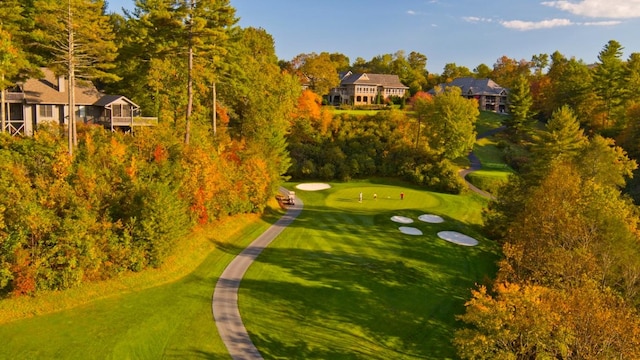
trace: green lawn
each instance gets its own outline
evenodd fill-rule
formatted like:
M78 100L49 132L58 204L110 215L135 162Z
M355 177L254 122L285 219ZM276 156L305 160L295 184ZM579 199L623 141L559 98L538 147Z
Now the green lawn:
M483 281L495 272L496 245L479 236L480 209L486 201L474 195L456 196L432 193L386 181L334 184L333 189L317 192L296 191L297 196L305 201L305 211L258 259L250 269L240 291L241 313L255 343L266 358L335 359L448 358L456 356L450 340L456 325L454 315L460 313L474 283ZM185 246L186 256L171 261L166 267L179 269L166 275L166 270L152 270L124 278L61 292L48 293L37 299L21 298L0 301L0 316L1 359L139 359L182 358L229 359L211 316L211 299L217 278L234 256L269 226L277 214L272 213L267 219L237 221L213 232L201 232L202 239ZM426 212L443 216L447 221L443 224L413 223L425 232L424 236L402 235L390 218L393 214L415 218ZM435 237L436 230L458 230L481 240L480 246L470 248L452 244ZM31 312L41 315L5 322L13 316L23 316ZM362 204L356 201L361 190L365 196ZM184 258L193 262L175 267ZM405 193L405 200L399 200L400 191ZM61 311L46 313L57 306ZM372 200L375 191L379 199Z
M304 202L305 211L258 259L247 272L240 291L240 307L243 319L255 343L266 359L387 359L410 358L455 358L455 350L450 341L457 325L455 315L464 312L464 303L475 283L482 282L495 273L496 244L483 238L477 232L484 201L473 195L457 196L439 194L382 183L366 182L352 182L345 184L333 184L332 189L315 192L295 191ZM476 247L464 247L441 240L435 234L442 229L459 231L479 239L481 244ZM429 224L418 221L418 216L427 213L438 214L447 220L441 224ZM424 231L422 236L404 235L398 231L398 226L414 226ZM408 225L394 223L389 219L395 215L410 217L416 221ZM365 200L359 204L358 195L361 190ZM399 195L403 190L406 198L401 201Z
M197 264L183 264L175 269L174 264L166 264L169 269L151 270L125 278L86 286L62 292L46 293L35 299L22 298L2 300L0 309L6 313L17 312L18 308L41 312L56 306L61 302L82 304L65 310L10 322L0 325L0 359L139 359L184 358L228 359L229 357L216 329L211 312L211 299L217 278L235 255L235 250L246 246L269 226L269 222L249 216L237 218L212 232L196 234L197 239L190 242L184 258L191 258ZM100 290L113 295L105 297L97 294ZM274 220L274 213L267 220ZM185 274L184 267L190 268ZM230 241L234 246L226 246ZM97 298L92 301L87 296ZM177 277L174 281L165 281Z

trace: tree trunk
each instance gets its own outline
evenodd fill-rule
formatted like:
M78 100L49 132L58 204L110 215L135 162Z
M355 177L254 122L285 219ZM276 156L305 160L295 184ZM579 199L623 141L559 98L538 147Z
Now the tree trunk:
M213 107L212 105L213 112L212 116L213 124L213 132L214 136L216 135L217 131L217 116L216 97L217 97L216 90L216 84L217 83L213 82L212 91L212 95Z
M6 112L5 107L6 101L5 96L5 92L4 85L3 87L0 91L0 109L1 127L0 132L4 133L5 131L6 125L5 121L6 117L5 112ZM3 84L5 77L3 73L0 79L0 84Z
M73 55L73 43L74 39L73 36L72 21L71 2L69 0L68 7L68 52L67 56L68 74L68 129L68 151L70 156L73 155L74 141L74 125L73 127L74 120L72 115L75 104L73 81L74 74Z

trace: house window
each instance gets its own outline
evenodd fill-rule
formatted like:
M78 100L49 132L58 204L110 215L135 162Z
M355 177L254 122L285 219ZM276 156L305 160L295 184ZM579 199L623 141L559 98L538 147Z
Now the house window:
M86 117L86 107L81 105L82 106L78 106L77 116L80 118L85 119Z
M123 105L122 108L122 116L125 117L131 117L132 115L132 110L131 106L127 105Z
M112 113L113 117L121 117L122 115L122 109L120 104L116 104L112 105Z
M47 118L53 118L53 105L39 105L39 113L40 117Z

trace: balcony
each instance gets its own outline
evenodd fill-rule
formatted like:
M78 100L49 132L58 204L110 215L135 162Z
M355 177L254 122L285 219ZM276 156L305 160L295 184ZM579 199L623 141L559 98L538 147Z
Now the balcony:
M129 126L133 127L150 126L156 126L158 123L158 117L144 117L136 116L134 117L113 117L111 122L112 126Z

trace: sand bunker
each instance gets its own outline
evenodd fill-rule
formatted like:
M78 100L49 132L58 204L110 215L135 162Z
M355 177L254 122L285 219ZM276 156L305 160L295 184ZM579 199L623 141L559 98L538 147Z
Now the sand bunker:
M476 246L479 242L473 238L455 231L442 231L437 233L438 236L443 239L459 245L468 246Z
M305 184L300 184L296 186L296 188L301 190L308 191L315 191L327 189L331 188L330 184L324 183L303 183Z
M444 219L441 217L437 215L427 214L422 214L424 215L420 215L418 219L421 221L429 223L440 223L444 222Z
M412 235L421 235L423 234L422 231L416 228L412 227L399 227L399 229L402 233Z
M392 215L391 220L395 222L400 223L406 224L413 223L413 220L410 218L402 216L393 216Z

